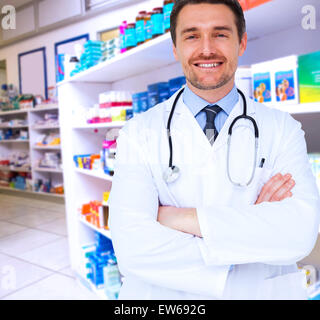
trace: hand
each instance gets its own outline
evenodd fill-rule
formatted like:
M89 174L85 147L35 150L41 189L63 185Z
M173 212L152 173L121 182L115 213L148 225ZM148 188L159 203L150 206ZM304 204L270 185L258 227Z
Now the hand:
M264 202L268 202L281 201L292 196L291 189L295 186L295 182L292 178L291 174L287 174L283 176L283 175L279 173L271 178L263 187L255 204L258 204Z

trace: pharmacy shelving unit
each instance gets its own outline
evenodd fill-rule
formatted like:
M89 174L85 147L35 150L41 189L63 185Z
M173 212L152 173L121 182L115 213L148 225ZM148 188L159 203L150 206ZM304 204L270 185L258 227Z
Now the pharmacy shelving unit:
M81 219L79 209L81 205L92 200L102 200L102 193L111 189L112 177L100 171L93 171L76 168L73 159L73 155L96 153L100 152L105 135L111 131L113 135L117 134L123 123L87 124L84 115L87 109L97 103L99 94L111 90L145 91L148 84L160 81L166 81L171 78L182 75L181 68L173 57L171 40L169 34L165 34L126 52L110 60L105 61L58 84L58 96L59 100L64 180L71 267L80 278L83 276L80 271L81 247L86 244L93 242L94 232L98 231L108 236L111 235L104 230L98 229ZM246 13L249 36L249 44L253 47L260 47L259 43L277 31L286 32L287 29L298 27L300 23L299 19L304 1L296 0L294 4L292 0L273 0ZM301 121L307 134L309 152L320 151L320 144L318 124L320 119L320 103L286 106L286 111L291 112L297 119ZM297 35L286 41L287 51L282 50L282 56L291 55L299 36L306 41L305 36ZM261 61L275 58L270 51L265 50L265 55L261 57ZM265 17L275 14L280 17L271 25ZM248 65L258 62L250 59L244 62ZM317 5L317 0L309 0L311 5ZM260 32L262 40L258 38Z
M56 151L61 152L61 146L43 147L38 146L35 144L39 141L39 137L45 132L57 132L61 129L59 125L51 126L40 126L35 124L37 120L41 119L46 112L54 113L58 114L59 110L59 106L56 102L55 104L49 104L37 105L36 108L5 111L0 112L0 117L5 120L16 119L23 119L27 121L25 125L8 126L0 125L0 129L6 129L10 128L15 129L24 129L28 130L28 135L29 139L23 140L0 140L0 153L5 155L15 151L21 151L28 152L30 159L30 169L24 169L0 166L0 171L23 172L31 173L32 180L30 188L26 190L15 189L7 187L0 187L0 191L14 191L29 194L33 194L51 197L60 199L64 199L64 195L35 191L34 185L35 179L41 179L45 180L50 178L53 183L63 184L62 167L56 169L38 167L38 160L45 151Z

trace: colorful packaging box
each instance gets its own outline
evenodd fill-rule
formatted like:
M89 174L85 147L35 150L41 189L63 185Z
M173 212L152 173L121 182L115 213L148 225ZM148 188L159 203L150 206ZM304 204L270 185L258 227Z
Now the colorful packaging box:
M272 64L270 60L266 62L259 63L257 64L253 64L251 69L252 71L253 96L255 101L268 105L272 105L276 99L272 95L273 90L272 89Z
M300 103L305 103L320 102L320 51L309 54L298 56L298 67L299 81L300 99Z
M278 59L272 61L272 69L274 85L275 95L276 98L275 101L277 105L295 104L299 104L299 96L298 73L297 69L298 67L298 57L295 55L290 56Z

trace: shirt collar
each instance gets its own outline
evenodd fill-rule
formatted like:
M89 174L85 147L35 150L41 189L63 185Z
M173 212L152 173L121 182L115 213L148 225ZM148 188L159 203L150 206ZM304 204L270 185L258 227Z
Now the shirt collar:
M197 95L186 85L183 94L183 101L187 107L188 107L194 116L196 116L202 109L208 105L213 105ZM220 100L215 103L215 104L219 105L226 114L229 115L239 99L239 94L238 94L236 86L234 85L231 91L224 97Z

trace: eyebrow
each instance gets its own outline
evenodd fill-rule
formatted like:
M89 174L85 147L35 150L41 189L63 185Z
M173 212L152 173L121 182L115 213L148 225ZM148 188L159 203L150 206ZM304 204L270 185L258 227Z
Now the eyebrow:
M213 28L213 30L218 31L227 31L232 32L232 28L228 26L217 26ZM197 27L191 27L189 28L183 29L180 34L183 35L183 34L191 32L195 32L199 30Z

